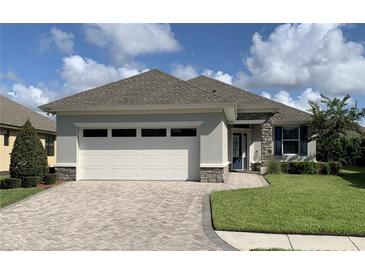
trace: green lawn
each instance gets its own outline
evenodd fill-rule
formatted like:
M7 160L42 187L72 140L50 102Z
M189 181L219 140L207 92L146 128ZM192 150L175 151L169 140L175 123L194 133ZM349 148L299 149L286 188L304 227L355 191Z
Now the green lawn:
M221 230L256 232L289 233L343 235L365 236L365 168L350 168L343 171L340 176L300 175L269 175L265 178L270 182L270 186L264 188L235 190L212 193L211 200L214 229Z
M18 201L42 191L42 189L37 187L33 187L35 188L25 188L5 189L0 189L0 208L4 207L10 204Z

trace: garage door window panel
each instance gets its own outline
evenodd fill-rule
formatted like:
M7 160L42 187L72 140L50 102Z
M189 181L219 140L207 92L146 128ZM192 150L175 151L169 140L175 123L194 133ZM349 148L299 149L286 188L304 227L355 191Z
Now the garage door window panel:
M141 134L142 137L165 137L167 136L167 132L166 128L162 129L156 129L151 128L147 129L142 129Z
M108 130L106 129L84 129L83 132L83 137L108 137Z
M172 128L171 131L171 136L174 137L193 137L197 135L196 130L196 128Z
M112 129L112 137L136 137L137 135L137 130L135 129Z

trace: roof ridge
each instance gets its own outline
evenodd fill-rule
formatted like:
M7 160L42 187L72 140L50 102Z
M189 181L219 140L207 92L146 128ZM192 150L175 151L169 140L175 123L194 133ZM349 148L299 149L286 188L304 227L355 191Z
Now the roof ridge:
M288 107L297 111L303 112L303 113L312 115L311 114L311 113L298 109L280 102L265 97L254 93L238 87L233 85L228 84L224 82L212 78L205 75L200 75L196 77L189 80L187 81L191 81L200 78L207 78L210 80L212 80L218 82L218 83L226 85L238 90L241 91L248 93L248 94L263 98L264 99L267 101L287 107Z

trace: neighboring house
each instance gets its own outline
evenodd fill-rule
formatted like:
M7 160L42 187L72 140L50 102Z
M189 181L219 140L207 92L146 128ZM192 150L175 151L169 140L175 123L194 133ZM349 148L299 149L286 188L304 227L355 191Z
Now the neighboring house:
M294 160L315 159L316 143L307 141L310 133L306 125L311 118L310 114L273 101L221 82L202 76L186 81L181 80L158 70L152 70L141 74L67 97L39 107L46 112L57 114L57 170L62 179L76 180L196 180L206 182L222 182L226 180L229 170L249 170L264 166L274 153L276 158L284 160Z
M42 143L45 147L47 152L49 165L54 166L56 158L55 156L56 136L56 122L40 114L35 112L28 108L15 102L4 96L0 95L0 172L5 172L9 171L10 159L10 154L13 148L14 143L17 134L28 118L29 118L33 126L36 130Z

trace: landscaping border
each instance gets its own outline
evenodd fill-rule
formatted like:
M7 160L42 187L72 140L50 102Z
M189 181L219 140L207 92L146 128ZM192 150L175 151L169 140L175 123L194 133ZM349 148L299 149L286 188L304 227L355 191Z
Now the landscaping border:
M218 246L224 251L240 251L227 243L221 238L218 236L213 227L212 222L212 221L210 198L211 193L204 194L202 198L202 224L205 235L214 243Z
M17 205L21 203L36 197L46 192L50 191L63 185L72 181L63 181L63 182L54 186L43 190L33 195L29 196L25 198L10 204L2 208L0 208L0 212L1 212L9 208Z

